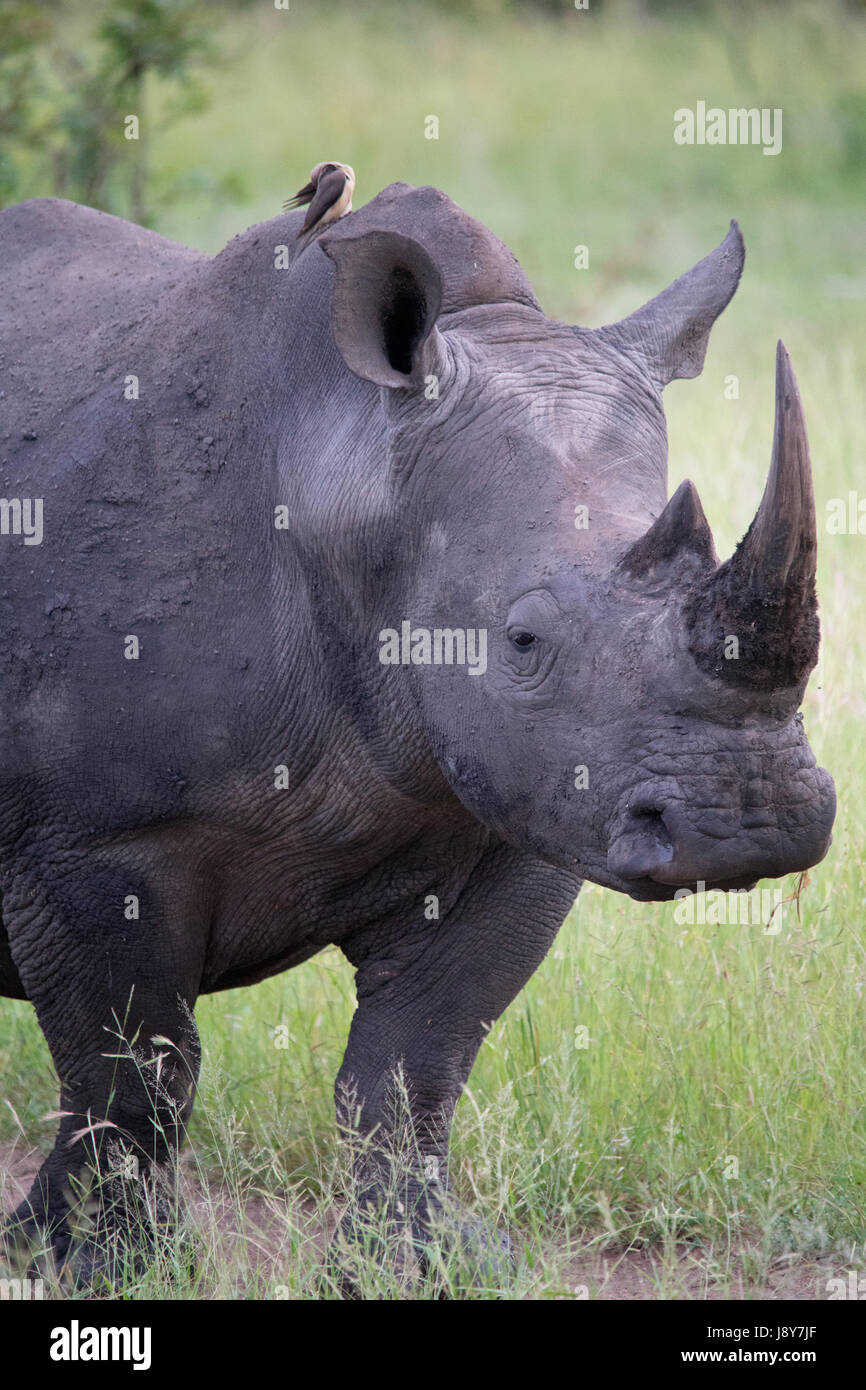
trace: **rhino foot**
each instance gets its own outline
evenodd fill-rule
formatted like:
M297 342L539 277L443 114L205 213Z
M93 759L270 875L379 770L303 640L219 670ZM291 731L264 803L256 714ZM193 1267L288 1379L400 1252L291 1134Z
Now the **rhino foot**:
M38 1174L27 1200L18 1207L0 1233L5 1261L11 1266L50 1280L64 1293L117 1294L146 1275L156 1264L171 1268L178 1266L177 1208L162 1174L149 1173L133 1184L113 1173L106 1177L92 1172L80 1175L74 1191L67 1183L59 1195L49 1173ZM185 1236L181 1240L180 1264L191 1266L191 1251Z
M439 1192L418 1200L413 1213L404 1203L377 1201L375 1194L368 1193L343 1219L330 1245L327 1274L328 1281L344 1300L409 1298L414 1299L476 1297L500 1293L513 1277L515 1260L509 1235L469 1215L454 1199Z

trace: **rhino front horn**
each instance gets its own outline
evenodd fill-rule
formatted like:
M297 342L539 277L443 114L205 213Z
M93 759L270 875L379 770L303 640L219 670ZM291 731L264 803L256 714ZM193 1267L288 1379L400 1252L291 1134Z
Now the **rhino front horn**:
M742 585L752 588L792 591L799 594L803 602L814 602L817 544L815 512L808 442L803 412L795 377L787 351L781 341L777 344L774 442L770 471L762 500L754 521L731 563Z
M817 662L819 639L815 585L817 542L815 511L808 444L803 411L789 355L780 340L777 347L774 438L770 470L763 497L753 523L731 559L717 570L692 602L692 649L700 664L722 678L767 688L798 685Z

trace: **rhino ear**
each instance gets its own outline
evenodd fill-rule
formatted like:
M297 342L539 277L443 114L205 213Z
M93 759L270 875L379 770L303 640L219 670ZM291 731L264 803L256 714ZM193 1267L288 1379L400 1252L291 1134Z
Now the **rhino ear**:
M419 387L436 354L436 322L442 302L442 284L439 270L425 249L415 239L390 231L373 230L353 236L342 234L323 237L318 243L335 264L337 272L332 298L331 321L334 340L349 369L361 377L381 386L402 389Z
M732 220L727 236L716 249L647 304L620 322L597 330L598 334L618 348L643 359L654 382L660 389L675 378L694 378L702 371L710 329L735 292L744 264L745 248L738 224Z

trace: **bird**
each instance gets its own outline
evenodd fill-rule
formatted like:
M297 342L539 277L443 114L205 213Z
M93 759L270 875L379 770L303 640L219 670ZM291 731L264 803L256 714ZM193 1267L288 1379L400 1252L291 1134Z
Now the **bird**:
M320 162L312 169L309 182L284 204L284 209L297 208L309 204L305 220L298 234L298 239L306 233L343 217L352 210L352 198L355 182L354 172L350 165L337 162Z

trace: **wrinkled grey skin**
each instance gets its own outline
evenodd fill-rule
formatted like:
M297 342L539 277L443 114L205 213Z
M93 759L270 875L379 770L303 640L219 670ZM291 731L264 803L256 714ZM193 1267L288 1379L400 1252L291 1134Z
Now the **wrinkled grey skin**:
M809 465L792 373L780 352L778 445L764 506L734 561L720 569L695 491L685 484L667 507L664 383L700 372L710 327L735 290L744 258L738 230L692 272L624 323L590 333L546 318L509 250L438 191L395 184L324 236L296 244L297 211L250 230L213 260L98 212L49 199L0 213L3 314L0 452L4 498L44 497L43 544L0 536L3 722L0 726L0 989L33 1002L62 1083L58 1140L16 1217L16 1235L49 1231L58 1260L69 1256L68 1175L80 1174L102 1135L121 1136L144 1172L170 1155L193 1096L198 1047L189 1012L199 994L257 981L337 943L357 970L358 1004L337 1089L341 1118L350 1094L387 1154L392 1069L402 1063L422 1156L439 1159L441 1182L414 1181L416 1234L443 1193L449 1119L484 1034L540 964L585 878L642 900L670 898L679 886L738 887L814 864L827 852L834 809L832 781L814 762L797 712L817 648ZM381 664L379 633L407 619L417 626L487 629L487 668ZM144 1057L165 1053L158 1094L128 1065L107 1059L113 1013ZM721 643L732 633L742 638L741 660L725 660ZM119 1127L73 1140L89 1118ZM124 399L127 374L139 376L139 400ZM289 247L290 268L275 267L277 246ZM124 658L128 636L139 638L139 659ZM587 506L589 527L575 529L575 507Z

